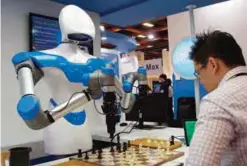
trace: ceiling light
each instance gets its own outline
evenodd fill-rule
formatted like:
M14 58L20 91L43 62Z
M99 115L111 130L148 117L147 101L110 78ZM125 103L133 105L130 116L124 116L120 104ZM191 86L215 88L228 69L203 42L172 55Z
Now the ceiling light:
M106 40L108 38L106 37L101 37L101 40Z
M105 31L105 27L102 25L101 24L100 29L101 31Z
M138 35L137 37L142 38L146 38L146 36L144 35L140 35L142 34Z
M154 47L151 45L146 46L149 48Z
M149 34L148 37L148 39L154 39L154 35L153 34Z
M143 26L150 27L150 28L154 26L153 24L146 22L142 24Z

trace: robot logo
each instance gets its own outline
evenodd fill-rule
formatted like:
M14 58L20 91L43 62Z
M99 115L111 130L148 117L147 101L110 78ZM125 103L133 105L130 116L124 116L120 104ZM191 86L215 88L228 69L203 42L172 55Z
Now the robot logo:
M86 117L86 113L85 110L83 110L79 112L73 112L69 113L64 116L64 119L73 125L78 126L83 125L85 121ZM57 106L57 105L56 101L52 98L50 99L50 103L51 103L53 107Z

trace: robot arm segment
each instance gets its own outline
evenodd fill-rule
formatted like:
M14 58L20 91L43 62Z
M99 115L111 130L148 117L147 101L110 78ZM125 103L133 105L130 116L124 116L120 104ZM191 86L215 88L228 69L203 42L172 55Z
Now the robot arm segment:
M28 126L32 129L40 129L47 126L52 123L54 122L54 121L48 112L43 112L40 107L40 104L37 98L34 93L34 88L35 82L33 76L36 74L33 74L32 69L35 69L31 61L27 61L15 67L19 67L15 70L17 70L17 74L20 86L21 94L22 96L18 103L17 108L17 110L19 114Z
M90 101L90 97L86 91L77 93L72 96L69 100L49 110L45 111L42 110L38 99L35 95L34 90L35 85L41 77L41 73L33 64L31 60L27 60L17 65L15 65L17 73L18 79L20 85L21 95L22 96L17 105L17 110L19 114L25 122L29 128L36 130L41 129L46 127L76 108L83 105L89 101Z
M55 121L59 119L64 116L70 112L75 110L77 108L89 102L90 101L90 97L88 93L89 92L84 91L82 92L78 92L72 95L70 99L67 101L57 106L56 107L49 110L48 110L50 114Z
M139 84L139 87L146 86L147 84L147 82L146 69L142 67L141 66L138 70L138 72L129 73L128 76L127 80L123 82L123 88L124 92L125 92L121 101L121 108L122 112L127 113L129 113L133 106L135 101L134 96L132 94L132 89L135 81L138 80Z

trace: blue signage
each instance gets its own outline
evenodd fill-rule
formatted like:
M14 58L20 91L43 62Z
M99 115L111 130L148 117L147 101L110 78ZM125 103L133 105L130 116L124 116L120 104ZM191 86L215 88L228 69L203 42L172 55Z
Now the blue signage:
M189 57L189 53L191 49L191 48L194 44L195 40L196 39L192 37L189 37L185 38L179 42L177 44L172 53L172 60L171 60L174 72L184 79L188 79L192 80L196 79L195 75L194 74L195 71L193 62Z

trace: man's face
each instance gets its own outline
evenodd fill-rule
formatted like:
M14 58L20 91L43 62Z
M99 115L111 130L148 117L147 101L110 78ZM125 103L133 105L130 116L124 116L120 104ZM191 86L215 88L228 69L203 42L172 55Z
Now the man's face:
M165 79L163 78L159 78L160 83L165 82Z
M199 78L201 83L204 85L205 89L209 92L213 91L216 87L217 88L219 81L217 73L218 67L218 65L215 59L210 59L207 63L203 64L202 64L195 62L194 61L195 71L195 75Z

